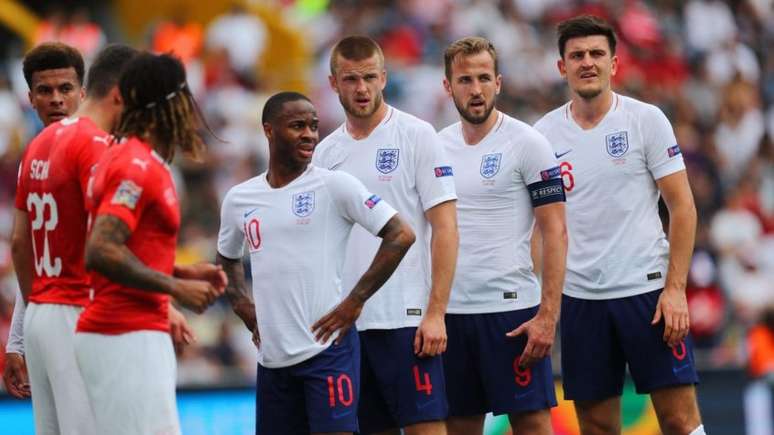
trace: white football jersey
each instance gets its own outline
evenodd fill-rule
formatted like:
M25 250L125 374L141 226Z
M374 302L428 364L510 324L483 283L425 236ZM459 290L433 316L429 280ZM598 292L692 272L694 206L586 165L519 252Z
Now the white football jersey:
M547 140L531 126L499 112L497 122L490 132L476 145L465 144L461 123L455 123L438 133L454 170L460 243L456 274L448 308L448 313L467 314L501 312L538 306L541 299L540 285L534 273L530 251L530 241L534 222L533 197L539 202L563 200L556 159ZM551 183L554 190L545 190Z
M567 198L567 221L569 237L565 294L582 299L610 299L632 296L663 288L667 271L669 247L658 213L659 192L655 180L686 169L670 123L659 108L631 98L614 94L611 109L593 129L584 130L572 119L569 102L547 114L534 125L549 141L559 162Z
M303 174L284 187L274 189L268 184L265 173L231 188L223 201L217 251L225 257L235 259L242 257L244 246L249 250L252 275L252 287L261 341L258 356L259 363L268 368L284 367L299 363L326 349L331 343L317 343L310 327L342 300L352 287L342 289L341 278L345 249L353 224L357 223L375 236L396 212L387 202L372 194L356 178L342 172L333 172L310 165Z
M443 202L456 199L452 171L436 133L431 125L413 116L390 107L384 119L367 138L356 140L351 137L344 124L318 144L312 160L317 166L344 171L355 176L370 190L391 204L416 233L416 240L390 279L366 304L357 324L358 330L377 329L393 329L418 325L427 305L431 283L430 248L430 226L424 215L425 211ZM344 289L352 288L369 265L380 243L379 239L361 229L355 228L349 241L343 277Z

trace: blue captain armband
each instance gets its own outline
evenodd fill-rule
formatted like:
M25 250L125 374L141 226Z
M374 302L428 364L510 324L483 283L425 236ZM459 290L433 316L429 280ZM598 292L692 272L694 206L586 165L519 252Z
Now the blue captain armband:
M563 185L561 178L553 178L548 180L535 182L527 186L533 207L536 207L556 202L564 202L566 198Z

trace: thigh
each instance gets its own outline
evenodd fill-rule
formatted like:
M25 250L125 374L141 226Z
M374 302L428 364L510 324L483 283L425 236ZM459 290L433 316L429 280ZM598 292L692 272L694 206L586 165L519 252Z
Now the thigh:
M360 352L357 332L352 328L338 345L334 344L321 353L297 366L293 373L303 380L305 401L309 424L309 432L314 433L354 432L358 430L357 414L360 392Z
M257 374L256 421L256 435L301 435L309 433L309 424L305 407L304 388L303 379L293 376L291 368L268 368L258 365Z
M108 335L88 333L77 333L75 340L76 357L81 371L95 419L98 433L123 434L149 433L180 434L175 395L176 367L174 353L169 334L158 331L138 331L116 335Z
M73 306L50 304L51 331L46 340L47 353L49 360L52 355L57 359L49 365L51 371L50 380L60 428L63 435L71 434L83 435L96 434L96 427L83 380L77 365L73 341L75 333L75 327L82 308Z
M556 405L556 401L552 369L550 357L546 357L523 369L519 367L519 359L526 345L527 336L511 338L504 335L534 317L538 309L534 307L526 309L481 315L477 318L476 327L478 342L477 354L488 401L492 412L496 415L503 414L515 414L548 409Z
M361 389L358 414L360 433L365 434L375 434L400 427L393 416L397 412L389 407L395 403L388 404L382 393L382 389L379 385L379 380L373 370L369 353L370 345L379 346L379 342L371 331L359 332L361 348Z
M481 379L482 373L478 361L478 348L475 341L476 332L474 328L476 314L447 314L445 319L447 335L447 349L443 356L444 372L449 408L449 417L465 417L482 415L490 411Z
M30 303L27 307L24 320L25 361L29 378L36 434L60 434L59 423L54 400L53 390L47 370L47 358L45 340L48 327L44 324L48 320L45 315L40 304Z
M699 383L694 361L692 340L690 336L672 349L663 341L664 321L656 325L651 324L661 290L610 301L611 310L621 342L637 392L642 395L661 388L682 385L691 385Z
M418 358L413 351L413 344L416 328L402 328L393 330L364 332L369 344L363 347L363 351L367 353L368 362L376 380L374 387L378 388L392 414L393 418L401 428L421 422L443 420L447 417L448 411L442 358L438 356L430 358Z
M606 300L586 300L563 295L560 321L562 376L565 399L570 400L597 401L622 395L625 371L625 359L623 350L620 346Z

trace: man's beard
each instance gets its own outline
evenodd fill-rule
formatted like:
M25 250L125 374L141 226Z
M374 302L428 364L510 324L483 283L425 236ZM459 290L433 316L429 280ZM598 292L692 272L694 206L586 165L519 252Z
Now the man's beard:
M582 99L586 100L590 100L598 96L602 93L602 88L600 87L601 88L591 89L585 89L576 91L576 92Z
M485 109L482 115L478 116L473 115L455 99L453 99L456 108L461 117L471 124L482 124L487 120L491 113L494 109L495 105L496 97L487 105L485 101Z
M339 94L339 99L342 106L347 113L351 116L358 118L367 118L374 114L380 106L382 102L382 95L379 93L374 96L371 102L373 104L365 112L358 109L355 104L350 105L349 103L345 101L343 97Z

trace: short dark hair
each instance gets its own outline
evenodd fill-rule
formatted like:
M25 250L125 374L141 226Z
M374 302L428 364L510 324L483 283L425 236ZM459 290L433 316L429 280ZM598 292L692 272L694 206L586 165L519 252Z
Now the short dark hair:
M110 44L100 51L87 72L86 92L89 97L98 98L104 98L112 88L118 84L122 71L127 64L131 60L138 54L138 50L123 44Z
M488 52L494 61L494 73L499 74L497 54L494 45L486 38L475 36L469 36L458 40L449 45L444 52L445 73L447 80L451 80L452 74L452 64L457 56L470 56L484 52Z
M366 36L361 36L356 35L346 37L337 42L331 51L330 64L330 70L332 75L336 74L337 58L340 56L347 60L358 61L367 59L377 54L381 65L384 66L384 57L382 49L376 41Z
M73 47L59 42L47 42L38 45L25 54L23 61L23 71L25 79L30 89L32 89L32 77L34 73L47 70L73 67L78 77L79 84L83 85L84 73L84 63L83 58L79 51Z
M272 95L267 101L264 106L261 119L262 123L271 123L275 121L285 103L303 100L311 103L310 99L304 95L298 92L286 91L287 92L282 92Z
M558 40L558 45L560 56L564 58L566 42L573 38L597 35L601 35L606 37L611 51L611 55L615 55L617 39L614 31L611 25L606 21L599 17L591 15L581 15L566 20L560 23L557 28Z

